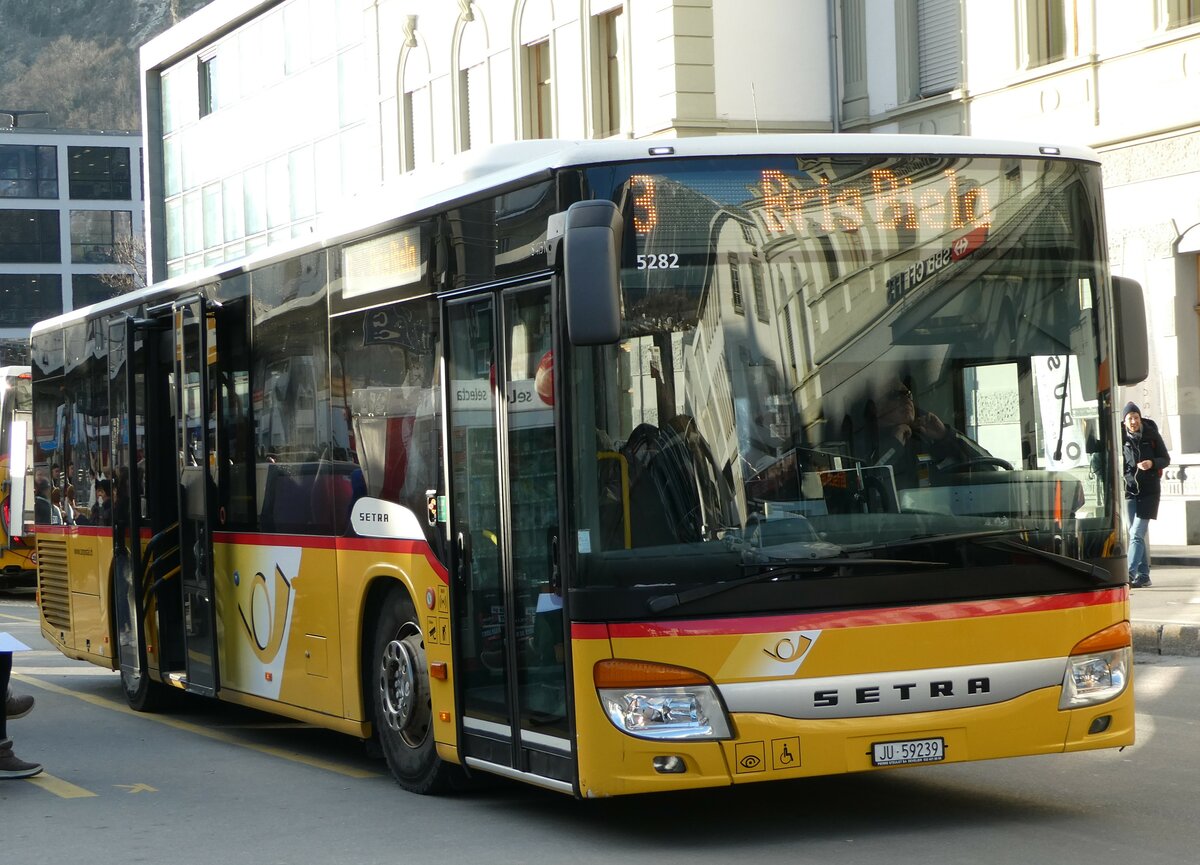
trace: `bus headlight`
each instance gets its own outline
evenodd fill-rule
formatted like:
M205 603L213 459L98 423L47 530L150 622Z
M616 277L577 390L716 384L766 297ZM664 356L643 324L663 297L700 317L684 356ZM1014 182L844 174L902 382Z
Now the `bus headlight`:
M1069 657L1063 683L1059 709L1071 709L1098 704L1115 698L1124 692L1128 684L1132 658L1131 629L1127 621L1094 634L1077 645Z
M720 702L711 686L699 686L694 688L647 688L634 691L607 689L599 691L601 701L611 722L622 731L638 737L654 739L718 739L729 738L730 734Z
M693 670L650 662L627 660L610 660L597 663L594 669L594 679L601 704L610 721L621 731L636 737L659 740L726 739L732 736L728 719L715 687L708 678Z

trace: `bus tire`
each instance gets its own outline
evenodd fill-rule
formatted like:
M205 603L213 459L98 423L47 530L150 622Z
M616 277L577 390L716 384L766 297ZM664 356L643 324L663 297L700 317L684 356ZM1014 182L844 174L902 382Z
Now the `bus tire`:
M368 679L375 730L380 748L397 783L407 790L421 794L439 794L449 792L458 787L459 768L442 760L437 754L434 740L428 671L421 626L407 592L400 588L393 588L386 597L374 632L371 675Z
M175 690L151 679L148 670L144 641L140 633L137 637L138 670L131 673L121 661L121 633L114 633L113 644L116 648L122 691L129 706L137 712L157 712L171 707L176 699ZM115 630L117 619L115 604L129 603L130 564L127 556L115 555L111 566L114 610L110 619ZM130 608L126 614L131 623L131 627L136 627L133 621L136 615L130 603Z

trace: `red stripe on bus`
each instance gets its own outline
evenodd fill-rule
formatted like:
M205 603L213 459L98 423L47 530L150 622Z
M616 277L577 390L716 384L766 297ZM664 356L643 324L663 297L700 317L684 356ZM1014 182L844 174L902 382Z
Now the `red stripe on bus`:
M571 628L571 635L573 639L609 639L608 625L600 624L572 623Z
M53 525L37 524L34 534L82 537L101 537L108 538L112 536L112 526L76 525ZM139 533L139 537L147 540L152 536L149 528L142 528Z
M289 535L235 532L214 532L214 543L266 546L283 546L316 549L333 549L423 556L443 582L450 582L446 567L435 557L427 542L414 540L300 535Z
M328 536L254 533L236 532L213 532L213 543L261 546L281 546L320 549L334 549L336 539Z
M813 630L915 623L1071 609L1125 602L1128 596L1127 588L1049 596L1043 596L853 611L713 620L689 620L672 622L612 623L606 627L594 624L595 631L581 632L582 625L572 625L572 636L584 639L613 638L631 638L680 636L735 635L797 630Z

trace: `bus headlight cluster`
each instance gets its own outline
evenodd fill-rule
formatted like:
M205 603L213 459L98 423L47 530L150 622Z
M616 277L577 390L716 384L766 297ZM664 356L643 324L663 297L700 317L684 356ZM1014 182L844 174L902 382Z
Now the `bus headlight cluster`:
M1131 655L1131 647L1117 649L1069 657L1060 702L1060 709L1069 709L1093 705L1110 700L1120 695L1127 687Z
M616 659L598 662L594 669L594 679L601 704L609 720L621 731L636 737L659 740L724 739L732 737L731 726L714 684L704 675L694 670L662 664L635 660Z
M712 686L697 686L689 688L646 688L635 691L608 689L599 691L601 701L611 722L619 729L634 736L655 739L722 739L731 736L719 701Z

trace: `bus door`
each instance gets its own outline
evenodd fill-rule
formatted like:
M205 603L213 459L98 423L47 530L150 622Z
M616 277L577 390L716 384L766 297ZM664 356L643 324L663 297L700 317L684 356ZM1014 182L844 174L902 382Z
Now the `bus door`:
M549 285L543 284L447 301L444 308L450 481L449 517L452 545L452 607L462 733L459 745L468 765L570 792L575 774L569 723L562 590L559 580L556 415L553 382L553 320Z
M137 379L131 359L135 351L135 319L125 316L111 318L108 324L108 356L109 414L111 425L109 464L121 478L112 491L113 558L111 568L116 658L123 682L131 692L135 692L146 672L145 635L142 601L139 532L142 508L132 506L131 491L140 488L136 474L137 418L132 408Z
M173 303L174 338L175 422L176 464L178 484L179 542L187 691L213 696L218 688L217 672L212 533L212 504L216 498L215 484L217 480L216 435L209 422L214 416L210 409L209 368L216 360L216 315L207 309L203 298L191 298Z

